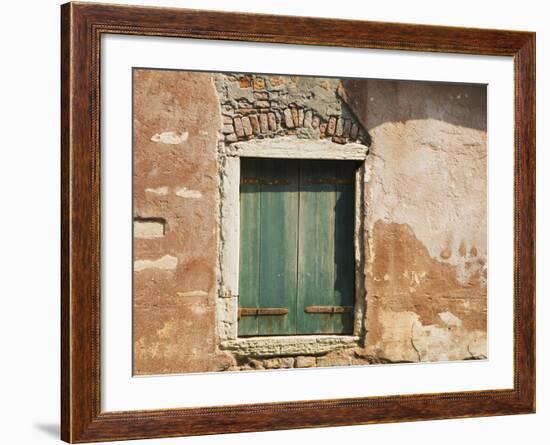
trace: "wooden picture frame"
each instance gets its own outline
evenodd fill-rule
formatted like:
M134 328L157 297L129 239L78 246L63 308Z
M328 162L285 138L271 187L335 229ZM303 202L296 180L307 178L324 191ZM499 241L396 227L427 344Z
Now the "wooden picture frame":
M70 443L316 427L529 413L535 412L535 33L524 32L310 18L82 3L67 3L61 7L61 148L61 203L62 238L61 251L61 438ZM514 57L515 83L514 266L514 389L273 403L144 411L102 412L100 406L100 180L100 39L103 34L117 34L229 40L327 46L506 56Z

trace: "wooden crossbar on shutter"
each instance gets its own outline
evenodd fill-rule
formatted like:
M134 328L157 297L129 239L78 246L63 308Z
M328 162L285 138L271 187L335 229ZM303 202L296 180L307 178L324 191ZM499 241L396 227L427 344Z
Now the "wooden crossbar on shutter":
M276 159L243 159L241 161L241 177L240 278L239 303L240 309L239 336L352 333L353 319L354 287L353 229L354 225L354 163L341 161L280 160Z

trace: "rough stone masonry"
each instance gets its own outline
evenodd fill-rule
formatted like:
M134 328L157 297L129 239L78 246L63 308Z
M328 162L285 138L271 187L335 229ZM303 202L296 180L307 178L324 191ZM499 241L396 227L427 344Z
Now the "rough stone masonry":
M202 73L138 69L134 70L134 373L138 375L194 372L475 359L485 359L487 338L486 265L486 90L484 86L418 82L221 73ZM365 214L363 275L366 292L364 330L358 338L254 338L245 344L224 342L218 327L221 310L223 287L220 269L220 254L223 243L220 214L222 180L226 151L238 141L277 141L283 138L330 142L337 148L359 143L369 147L363 188Z

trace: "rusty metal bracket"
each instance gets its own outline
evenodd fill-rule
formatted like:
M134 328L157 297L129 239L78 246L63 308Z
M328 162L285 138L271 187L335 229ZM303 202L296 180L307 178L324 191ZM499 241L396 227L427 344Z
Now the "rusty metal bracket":
M304 313L319 314L335 314L348 313L353 312L354 308L353 306L309 306L304 309Z
M242 316L280 316L287 315L289 311L288 308L239 308L239 318Z

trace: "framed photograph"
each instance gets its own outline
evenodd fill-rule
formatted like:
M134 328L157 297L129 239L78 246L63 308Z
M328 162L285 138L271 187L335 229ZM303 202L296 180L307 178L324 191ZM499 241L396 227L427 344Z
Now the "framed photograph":
M68 3L62 6L62 395L62 439L70 443L529 413L535 410L535 33L98 4Z

